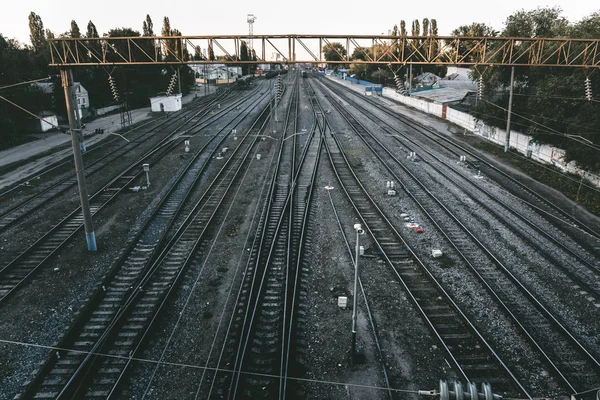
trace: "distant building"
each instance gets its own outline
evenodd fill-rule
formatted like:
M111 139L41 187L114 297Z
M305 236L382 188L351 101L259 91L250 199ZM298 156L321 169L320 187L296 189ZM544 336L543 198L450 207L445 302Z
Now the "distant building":
M152 112L172 112L181 110L182 106L182 94L174 94L176 95L165 96L167 95L158 96L150 98L151 108Z
M84 118L89 116L89 107L90 107L88 91L78 82L74 82L73 86L76 98L75 101L76 106L79 111L80 118Z
M90 114L89 110L90 106L89 97L88 91L82 86L80 82L74 82L73 85L75 96L74 102L80 118L87 118ZM54 95L54 84L50 82L36 82L32 84L40 89L43 93Z
M242 71L241 67L233 66L228 66L221 64L206 65L202 64L203 65L190 65L190 68L194 71L196 84L204 84L208 82L216 84L229 83L234 83L238 77L242 75Z
M55 113L51 111L43 111L38 114L41 119L35 118L30 118L23 122L22 127L25 131L32 132L46 132L52 130L57 129L58 125L58 121L57 117Z

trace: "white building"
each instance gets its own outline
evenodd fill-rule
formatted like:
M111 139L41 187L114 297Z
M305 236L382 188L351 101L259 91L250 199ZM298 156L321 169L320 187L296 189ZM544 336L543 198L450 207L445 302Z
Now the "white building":
M89 110L90 104L88 91L82 86L80 82L73 82L73 91L75 95L74 103L79 114L79 117L82 118L89 116ZM47 94L54 95L53 83L47 82L37 82L33 84Z
M150 98L151 108L152 112L172 112L176 111L181 110L182 106L182 94L173 94L175 95L165 96L166 95L153 97Z
M202 64L200 65L190 65L190 68L194 71L197 84L202 84L207 82L220 84L221 83L234 83L242 73L242 68L237 66L227 66L223 64Z
M89 109L90 104L89 99L88 91L78 82L74 82L73 87L74 92L76 97L75 101L78 109L80 110L80 117L82 114L81 110L85 109Z

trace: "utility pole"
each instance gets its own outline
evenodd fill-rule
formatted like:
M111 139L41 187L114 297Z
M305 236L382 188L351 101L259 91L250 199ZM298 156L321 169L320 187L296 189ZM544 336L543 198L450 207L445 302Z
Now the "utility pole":
M182 94L181 88L181 84L180 71L181 67L180 66L177 70L177 75L178 85L179 93Z
M75 113L73 97L74 97L72 71L69 69L61 68L60 71L66 102L67 111L70 127L73 151L81 206L84 222L88 251L97 251L95 235L89 203L82 157L80 145L83 140L83 135L80 128L77 124Z
M513 95L514 79L514 73L515 69L514 65L511 69L510 88L509 96L508 113L507 121L506 136L506 140L504 150L504 152L508 152L510 147L510 133L511 115Z

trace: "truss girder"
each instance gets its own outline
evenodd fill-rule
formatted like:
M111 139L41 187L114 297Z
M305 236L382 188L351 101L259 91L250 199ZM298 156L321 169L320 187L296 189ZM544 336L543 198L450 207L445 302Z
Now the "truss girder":
M436 36L332 35L253 35L252 39L261 49L254 49L259 56L257 61L240 61L243 43L248 43L251 37L247 35L224 35L218 36L137 37L109 38L50 38L51 66L119 65L170 64L252 64L258 62L329 64L390 64L394 65L425 64L475 66L480 65L537 66L600 68L599 39L540 38L483 37ZM324 45L339 43L345 52L339 50L339 46L332 46L337 54L338 61L325 60ZM196 49L212 50L216 56L211 60ZM268 59L267 54L278 54L284 61ZM198 59L192 59L195 53Z

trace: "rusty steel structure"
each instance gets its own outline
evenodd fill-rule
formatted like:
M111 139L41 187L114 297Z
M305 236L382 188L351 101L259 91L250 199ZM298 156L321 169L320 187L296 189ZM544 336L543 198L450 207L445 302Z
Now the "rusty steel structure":
M250 64L275 62L286 64L298 63L340 65L363 64L388 64L392 65L425 64L470 66L534 66L600 68L600 39L490 37L440 36L341 35L249 35L141 37L63 38L50 39L51 66L64 67L75 66L173 64ZM253 41L257 60L243 60L243 45L247 48L249 40ZM325 60L324 48L334 49L334 60ZM267 58L267 54L278 57L277 61Z

